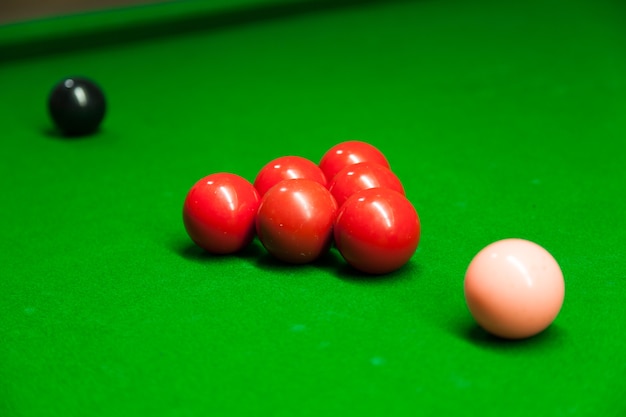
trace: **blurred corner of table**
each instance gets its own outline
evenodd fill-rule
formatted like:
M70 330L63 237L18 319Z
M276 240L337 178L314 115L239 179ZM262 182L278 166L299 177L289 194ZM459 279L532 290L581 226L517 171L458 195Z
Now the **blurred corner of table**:
M93 10L136 5L161 2L166 0L63 0L2 0L0 3L0 25L14 23L22 21L67 14L85 12Z

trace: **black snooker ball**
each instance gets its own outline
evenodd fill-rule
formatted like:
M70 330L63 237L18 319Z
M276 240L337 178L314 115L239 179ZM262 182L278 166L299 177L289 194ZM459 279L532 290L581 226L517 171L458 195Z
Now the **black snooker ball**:
M64 79L55 85L49 97L48 107L51 118L61 133L67 136L81 136L91 134L98 129L104 117L106 109L106 103L104 95L100 87L94 82L86 78L78 77L73 77Z

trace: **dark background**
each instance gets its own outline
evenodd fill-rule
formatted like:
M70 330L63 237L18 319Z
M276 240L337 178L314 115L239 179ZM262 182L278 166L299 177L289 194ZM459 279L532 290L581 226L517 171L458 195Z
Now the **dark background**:
M31 19L56 15L89 11L91 10L127 6L141 4L162 2L165 0L43 0L2 0L0 3L0 24L11 23Z

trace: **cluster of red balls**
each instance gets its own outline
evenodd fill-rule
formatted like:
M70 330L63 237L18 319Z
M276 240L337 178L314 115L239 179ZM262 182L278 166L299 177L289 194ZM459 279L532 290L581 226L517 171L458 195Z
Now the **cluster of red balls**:
M230 173L216 173L203 178L194 185L186 196L183 211L183 221L188 234L197 245L210 253L219 254L234 253L249 245L256 235L267 251L276 258L288 263L301 264L312 262L329 250L333 241L343 258L356 269L369 274L384 274L398 269L408 262L417 249L420 235L420 222L417 212L406 196L401 182L391 170L386 157L375 146L359 141L347 141L334 146L325 153L318 164L300 156L284 156L267 163L259 172L253 184L240 176Z

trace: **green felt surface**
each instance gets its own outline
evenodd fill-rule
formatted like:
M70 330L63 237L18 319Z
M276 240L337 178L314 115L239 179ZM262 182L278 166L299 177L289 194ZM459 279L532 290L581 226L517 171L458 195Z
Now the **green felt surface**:
M65 34L81 26L81 16L10 28L13 41L2 44L13 55L0 66L0 175L3 192L0 214L0 416L391 415L623 416L625 412L624 385L626 374L624 219L626 171L626 34L623 5L606 1L461 2L444 0L352 3L349 7L314 7L259 14L259 19L232 14L220 25L220 12L206 14L213 26L170 34L166 24L158 37L116 37L109 45L96 30L94 48L57 48L57 53L46 53L30 31L57 29ZM211 172L231 171L253 180L257 170L274 157L294 153L317 161L328 147L347 138L371 142L385 152L422 219L422 239L414 259L396 274L375 278L354 273L335 252L315 264L295 268L272 260L257 241L239 256L212 257L195 248L185 234L180 215L184 196L195 180ZM490 242L505 237L525 237L546 247L560 263L566 280L565 304L554 325L538 337L518 342L497 341L476 327L463 301L463 273L473 255ZM106 91L110 110L100 133L88 139L66 140L53 133L44 105L51 86L66 74L84 74L98 80ZM114 21L109 13L83 16L94 21ZM176 15L185 4L157 6Z

